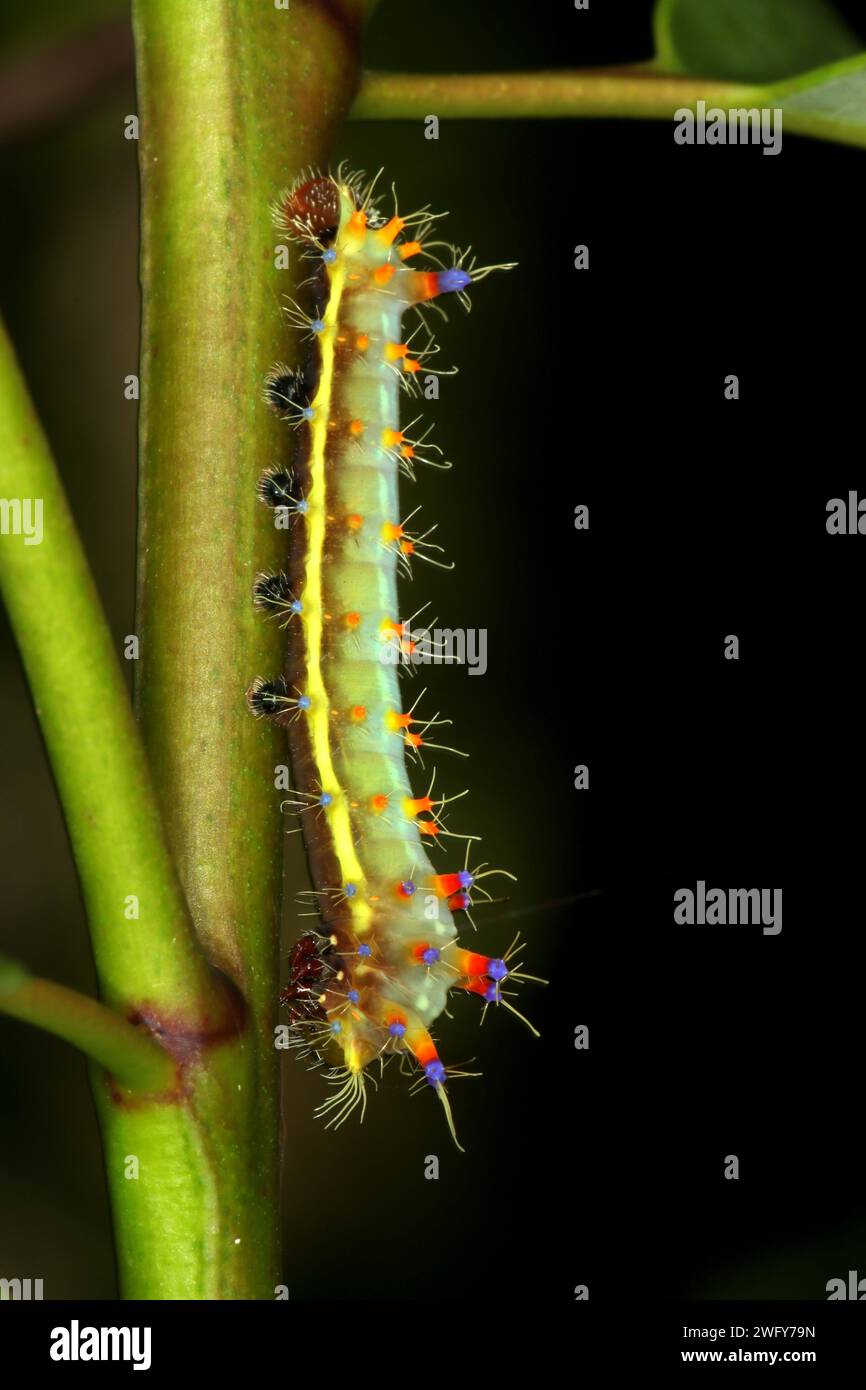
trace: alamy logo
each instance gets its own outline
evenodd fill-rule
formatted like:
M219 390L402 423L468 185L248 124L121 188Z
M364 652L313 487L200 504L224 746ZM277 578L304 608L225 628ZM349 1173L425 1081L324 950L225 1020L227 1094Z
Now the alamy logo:
M728 889L714 888L707 890L705 881L699 880L695 889L681 888L674 892L674 919L678 924L699 925L738 925L763 924L763 935L778 935L782 929L782 889Z
M69 1327L55 1327L51 1333L50 1358L57 1361L132 1361L134 1370L148 1370L151 1365L151 1339L152 1331L150 1327L80 1327L78 1320L73 1319Z
M826 505L827 516L826 525L827 532L832 535L849 534L847 535L866 534L866 498L859 501L857 491L849 491L847 500L840 498L831 498Z
M400 623L386 623L382 634L385 639L379 654L382 664L407 666L451 664L467 665L469 675L484 675L487 669L487 629L466 629L412 628L411 619Z
M6 1300L19 1301L43 1300L43 1279L0 1278L0 1301Z
M706 100L698 100L694 112L689 108L680 108L674 113L675 125L674 140L679 145L761 144L765 155L776 155L781 151L783 138L782 123L783 113L781 108L732 108L726 111L718 107L707 108Z
M0 498L0 535L24 536L24 545L40 545L43 538L43 498Z
M862 1301L866 1300L866 1278L859 1278L857 1270L848 1270L847 1284L841 1277L831 1278L826 1285L828 1301L841 1300L851 1300Z

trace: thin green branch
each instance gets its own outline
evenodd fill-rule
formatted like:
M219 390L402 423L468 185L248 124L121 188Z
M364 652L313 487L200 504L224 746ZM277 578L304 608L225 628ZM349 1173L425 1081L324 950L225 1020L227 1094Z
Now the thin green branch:
M370 0L292 5L285 11L257 0L139 0L133 7L139 91L143 310L141 367L138 618L143 653L136 669L136 703L170 842L199 934L212 958L271 1024L277 992L277 940L283 834L273 769L286 758L284 735L250 718L244 693L255 678L277 672L283 661L281 633L252 609L254 573L285 564L288 539L257 499L256 481L289 447L287 431L262 402L263 380L276 359L297 360L297 343L289 341L280 307L310 268L281 260L269 205L306 165L326 163L357 82L357 29Z
M668 75L642 67L521 73L443 74L366 73L351 113L352 119L422 119L429 114L455 119L613 117L670 119L680 107L690 107L700 99L725 106L751 104L758 89L744 85Z
M167 1091L174 1084L176 1069L171 1058L144 1032L103 1004L58 983L31 976L20 966L0 958L0 1012L39 1027L68 1042L110 1073L117 1082L131 1090L150 1093Z
M278 1003L278 951L283 829L273 769L287 757L283 737L251 719L244 692L255 677L280 670L281 634L252 610L255 571L286 563L287 537L256 499L257 476L288 452L286 432L262 404L262 381L275 359L298 360L282 332L280 304L310 272L294 252L284 270L269 204L306 164L326 164L357 83L360 24L373 0L294 0L286 10L258 0L138 0L134 5L142 196L142 385L138 630L142 645L136 699L167 832L196 926L211 959L235 982L243 999L237 1034L206 1040L182 1038L184 1101L122 1107L97 1089L125 1297L272 1299L279 1276L279 1073L273 1035ZM129 1154L140 1158L140 1181L129 1182L123 1166Z
M86 903L101 992L109 1004L122 1007L145 996L153 1008L195 1010L198 1017L216 1021L222 1012L222 998L196 940L164 838L148 770L112 640L61 483L4 329L0 326L0 495L3 510L0 543L0 583L25 667L60 795Z

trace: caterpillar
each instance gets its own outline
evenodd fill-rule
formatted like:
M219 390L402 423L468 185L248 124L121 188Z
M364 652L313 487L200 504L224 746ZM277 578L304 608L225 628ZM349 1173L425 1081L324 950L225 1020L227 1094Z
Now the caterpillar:
M439 545L399 507L398 478L414 480L418 466L451 467L418 420L400 427L400 395L418 395L418 375L432 373L436 350L424 311L440 296L452 293L468 308L467 289L504 265L478 267L468 254L429 238L440 216L425 208L407 215L382 215L373 182L341 170L335 176L309 171L279 197L272 209L276 226L311 261L309 308L291 299L285 312L310 344L307 360L295 370L278 363L266 379L265 399L298 434L293 461L270 470L258 482L259 495L292 533L285 570L256 576L254 604L287 630L285 672L274 680L256 679L246 694L252 714L286 726L294 789L282 806L299 817L314 886L309 896L321 929L305 932L292 948L281 1003L289 1008L291 1046L326 1069L332 1091L316 1112L334 1127L365 1103L370 1066L396 1059L436 1093L459 1149L446 1083L468 1072L443 1064L430 1031L454 988L510 1009L511 982L533 979L520 969L518 941L500 958L460 947L454 915L470 919L473 902L492 900L483 880L506 871L469 863L475 837L457 835L449 829L446 808L457 796L413 793L406 761L422 762L423 750L443 748L436 734L445 721L418 711L422 695L405 707L397 674L435 640L397 613L397 577L419 560L444 566ZM464 867L437 872L427 851L466 840ZM400 322L409 309L418 311L418 327L404 339ZM448 265L435 253L446 248ZM422 256L424 269L409 266Z

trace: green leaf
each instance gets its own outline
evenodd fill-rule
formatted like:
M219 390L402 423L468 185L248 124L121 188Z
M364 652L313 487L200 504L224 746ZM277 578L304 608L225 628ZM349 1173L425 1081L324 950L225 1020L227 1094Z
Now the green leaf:
M827 0L657 0L654 16L654 32L658 64L668 72L755 83L773 82L841 61L863 51L865 45Z
M783 131L833 139L850 144L866 147L866 53L857 57L805 74L796 79L764 89L761 104L781 107L783 111Z

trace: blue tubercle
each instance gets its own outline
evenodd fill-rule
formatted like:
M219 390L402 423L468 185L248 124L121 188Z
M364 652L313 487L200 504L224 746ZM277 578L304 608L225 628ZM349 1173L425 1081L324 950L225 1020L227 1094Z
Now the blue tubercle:
M471 274L458 267L454 267L438 273L438 286L440 293L464 291L471 283Z

